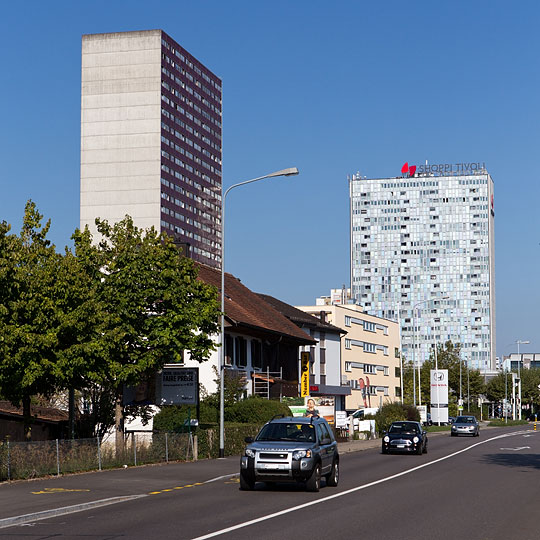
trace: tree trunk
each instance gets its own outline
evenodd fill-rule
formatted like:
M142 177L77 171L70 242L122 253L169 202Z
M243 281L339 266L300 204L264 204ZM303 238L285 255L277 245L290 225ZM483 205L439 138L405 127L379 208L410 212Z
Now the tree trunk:
M31 409L31 401L30 396L26 395L22 398L23 410L23 416L24 426L25 440L30 442L31 438L31 426L32 422Z
M123 455L124 451L124 421L123 398L122 392L121 390L117 393L115 403L115 443L116 453L117 457Z

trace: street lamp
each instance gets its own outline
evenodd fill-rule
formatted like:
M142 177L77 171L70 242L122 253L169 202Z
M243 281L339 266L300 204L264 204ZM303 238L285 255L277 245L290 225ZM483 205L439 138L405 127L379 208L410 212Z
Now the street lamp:
M520 352L520 344L528 344L531 342L528 340L516 340L516 342L518 350L518 386L519 384L518 391L518 401L519 405L518 410L518 419L521 420L521 397L522 399L521 393L522 383L521 385L520 368L521 361Z
M415 304L413 308L413 369L413 400L415 408L416 406L416 378L415 367L417 358L416 343L416 311L417 307L425 303L430 302L434 300L440 300L447 299L450 297L447 295L444 296L426 299ZM420 366L418 367L419 375L418 373L419 383L419 403L421 406Z
M222 205L221 228L222 233L221 238L221 319L220 342L220 442L219 457L224 459L224 382L225 360L225 335L224 331L225 309L225 250L225 203L227 194L234 188L261 180L274 177L298 175L299 171L296 167L292 167L275 172L249 180L238 183L231 186L223 193L223 185L222 188Z

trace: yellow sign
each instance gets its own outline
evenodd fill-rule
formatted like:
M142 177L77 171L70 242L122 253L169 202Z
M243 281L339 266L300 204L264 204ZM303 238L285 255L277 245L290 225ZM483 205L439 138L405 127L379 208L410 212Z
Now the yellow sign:
M309 396L309 376L310 356L310 352L301 352L301 397L305 397Z

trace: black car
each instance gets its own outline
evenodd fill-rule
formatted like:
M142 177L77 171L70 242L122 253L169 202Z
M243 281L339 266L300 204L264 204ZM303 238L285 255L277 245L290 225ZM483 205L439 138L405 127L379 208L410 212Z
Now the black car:
M427 432L423 430L422 426L419 422L411 421L398 421L392 423L388 431L384 435L382 441L382 453L385 454L392 452L416 453L417 454L427 453L427 444L428 446Z
M247 446L240 462L240 490L253 490L257 481L263 481L269 484L284 482L304 482L308 491L319 491L321 477L325 477L327 486L337 486L339 478L339 457L337 444L332 431L325 419L318 416L306 417L279 417L274 418L263 426L255 439L250 437L246 438Z

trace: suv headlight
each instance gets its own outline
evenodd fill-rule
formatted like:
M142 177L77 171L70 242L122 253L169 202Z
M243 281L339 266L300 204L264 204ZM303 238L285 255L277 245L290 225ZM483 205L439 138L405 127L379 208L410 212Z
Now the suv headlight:
M311 458L312 454L311 450L299 450L294 452L292 456L294 460L299 460L305 457L310 458Z
M245 453L246 456L252 458L256 457L255 456L255 452L252 449L248 448L246 448Z
M415 444L419 442L420 439L416 436L413 438L413 441Z

